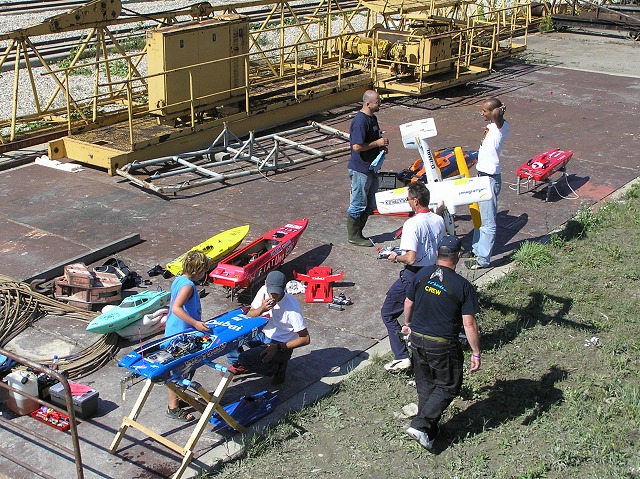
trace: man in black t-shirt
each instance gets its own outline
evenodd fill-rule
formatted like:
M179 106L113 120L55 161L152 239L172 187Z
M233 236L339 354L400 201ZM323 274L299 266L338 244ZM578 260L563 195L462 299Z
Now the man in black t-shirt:
M416 275L407 289L404 311L405 325L401 331L405 334L411 334L416 385L419 399L418 412L406 432L426 449L432 449L434 440L439 431L438 424L443 412L459 393L462 385L464 356L458 336L463 327L472 352L470 373L480 369L479 334L475 315L480 311L475 290L470 282L454 271L461 255L461 241L454 236L444 236L438 244L436 265L424 267Z

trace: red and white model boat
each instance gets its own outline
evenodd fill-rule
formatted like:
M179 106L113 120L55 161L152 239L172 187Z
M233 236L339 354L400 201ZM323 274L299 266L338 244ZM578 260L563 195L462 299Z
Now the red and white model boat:
M272 270L283 264L287 256L291 253L308 224L308 218L303 218L283 225L265 234L246 246L239 249L230 255L220 260L217 266L209 275L213 282L233 289L240 288L246 288Z
M549 201L551 190L551 186L555 184L551 179L552 174L561 171L565 179L567 178L566 167L573 154L573 150L563 151L557 148L552 148L534 157L521 165L517 171L517 194L521 194L521 185L523 181L530 190L532 182L535 188L539 182L543 182L547 184L546 201Z
M567 151L563 151L556 148L552 148L534 157L521 165L517 171L517 177L523 179L531 179L538 182L545 181L552 175L557 172L566 167L573 154L573 150Z

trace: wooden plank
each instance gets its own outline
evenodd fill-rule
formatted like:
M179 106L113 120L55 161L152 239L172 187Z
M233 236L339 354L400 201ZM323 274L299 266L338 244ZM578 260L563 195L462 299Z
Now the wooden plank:
M142 241L139 234L132 234L98 248L90 251L82 255L69 259L50 268L27 278L23 279L23 282L29 283L35 279L42 279L49 280L64 274L64 266L74 263L82 263L89 264L130 247Z

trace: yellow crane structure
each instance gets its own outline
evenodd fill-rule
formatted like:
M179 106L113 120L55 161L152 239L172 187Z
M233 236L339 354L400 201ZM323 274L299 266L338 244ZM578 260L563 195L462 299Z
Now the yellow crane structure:
M183 10L121 17L121 0L97 0L75 9L52 17L35 26L0 34L6 46L0 58L0 69L6 69L12 60L13 80L10 118L0 119L0 152L48 140L51 159L69 158L107 169L110 174L128 163L202 147L228 126L238 135L293 121L359 99L366 88L375 87L380 93L420 96L489 75L495 61L525 50L527 34L532 21L530 1L484 0L388 0L252 1L215 7L205 2ZM63 32L81 32L65 64L50 62L36 38L53 38ZM134 26L145 45L138 51L132 51L117 29ZM74 87L78 72L91 76L93 88L89 93ZM19 102L30 95L36 111L19 114ZM44 76L51 82L44 96L36 76ZM20 77L27 75L29 88L20 87Z

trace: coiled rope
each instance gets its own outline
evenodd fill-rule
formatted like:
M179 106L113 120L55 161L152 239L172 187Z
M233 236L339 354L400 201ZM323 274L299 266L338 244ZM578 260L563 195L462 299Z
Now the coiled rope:
M83 310L56 300L34 291L27 284L0 274L0 347L4 347L6 344L40 319L48 315L56 315L89 323L98 313ZM78 379L86 376L96 371L113 359L119 350L119 337L115 332L105 335L101 335L99 340L90 346L79 352L68 356L58 358L56 362L52 359L39 362L49 367L56 366L58 370L67 374L69 379Z

